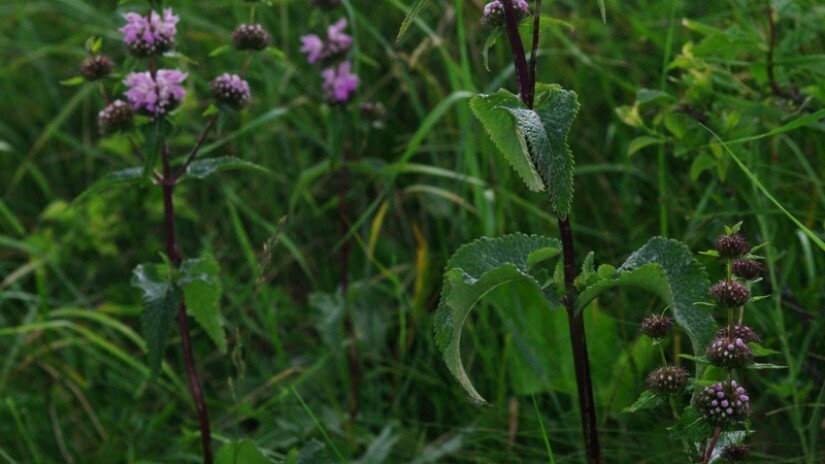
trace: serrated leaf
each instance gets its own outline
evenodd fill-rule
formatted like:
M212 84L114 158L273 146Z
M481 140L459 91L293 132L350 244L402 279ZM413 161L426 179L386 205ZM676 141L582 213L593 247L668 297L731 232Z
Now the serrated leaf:
M239 440L241 441L232 442L225 445L219 450L215 457L215 464L271 464L271 462L265 457L251 440Z
M434 322L436 341L449 370L458 380L470 397L479 402L485 401L472 384L463 366L460 355L460 345L463 326L471 310L483 296L499 286L516 281L524 281L542 291L540 282L529 272L528 260L532 253L546 249L560 249L560 242L553 238L520 234L514 234L496 238L482 238L461 247L450 259L445 272L443 290Z
M473 96L468 104L497 148L526 184L531 191L543 191L546 187L534 164L526 143L516 128L516 121L506 109L526 109L526 107L517 96L504 89L500 90L494 94Z
M198 259L190 259L183 262L180 267L180 274L177 285L181 288L187 309L215 343L222 354L227 352L227 343L220 312L220 301L222 293L222 285L219 277L220 267L217 261L211 256L206 256Z
M678 241L661 237L654 237L638 250L631 255L619 269L616 277L599 281L585 289L577 300L577 309L581 310L593 299L608 289L620 286L634 286L646 289L659 296L671 309L677 322L690 337L694 353L702 353L715 334L715 324L711 314L694 304L706 296L709 282L703 267L697 262L688 248Z
M192 178L203 179L211 175L222 171L244 169L252 170L269 174L269 170L257 164L234 157L215 157L196 160L187 167L186 172L183 177L186 178Z
M641 394L637 401L633 404L625 408L622 412L629 413L633 413L639 411L639 410L650 409L657 407L662 404L665 398L656 394L650 390L644 390Z
M713 427L707 421L703 420L695 406L691 405L686 407L681 415L679 423L667 428L673 440L685 440L697 442L710 437L713 432Z
M180 295L172 281L171 273L168 264L143 264L137 266L133 272L132 285L140 289L142 293L143 310L141 314L141 325L144 338L146 342L148 355L148 364L154 376L162 362L166 344L176 312L180 303Z
M430 0L416 0L409 12L403 21L400 27L396 40L400 41L406 33L414 20Z
M574 178L574 159L567 143L568 134L580 107L575 92L566 90L557 85L540 84L536 85L535 110L541 120L550 148L548 152L533 151L533 160L539 173L547 188L552 205L557 215L564 218L568 215L572 207Z
M143 167L138 166L110 173L105 175L90 186L77 197L73 201L74 204L80 202L98 192L115 186L133 184L143 181Z

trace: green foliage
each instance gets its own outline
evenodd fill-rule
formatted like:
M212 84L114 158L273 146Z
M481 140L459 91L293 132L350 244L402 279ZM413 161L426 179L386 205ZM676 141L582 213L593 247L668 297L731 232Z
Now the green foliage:
M399 41L404 37L412 23L423 9L429 2L429 0L415 0L415 2L410 9L409 12L403 21L397 34L396 40Z
M166 343L170 333L173 321L181 301L180 293L174 283L172 272L168 264L143 264L136 267L133 272L132 285L139 288L142 292L143 310L141 314L141 325L148 352L148 363L153 374L157 372L163 359Z
M695 406L689 405L681 414L677 424L668 428L672 440L686 440L694 442L699 442L710 437L713 433L713 427L707 421L703 420L699 412Z
M516 281L523 281L541 290L542 284L530 272L531 257L538 253L546 256L549 249L558 251L560 244L558 240L546 237L514 234L493 239L482 238L459 248L449 261L446 268L442 295L435 319L435 331L437 344L449 369L472 399L481 402L485 401L472 384L464 368L460 354L461 333L471 310L483 296L497 287Z
M694 353L703 353L704 349L713 337L715 332L715 324L709 313L703 308L694 304L706 297L709 281L703 268L693 257L689 249L680 242L660 237L653 237L641 248L632 254L622 265L615 276L598 281L584 290L577 301L579 311L596 297L608 289L620 286L636 286L655 293L670 307L676 321L685 331L691 339Z
M265 173L270 173L268 169L251 162L234 157L216 157L212 158L197 159L190 164L187 168L183 178L191 178L202 179L219 172L230 170L250 170Z
M124 186L139 183L143 180L144 167L133 167L109 173L105 175L90 186L79 195L73 202L78 203L83 201L98 193L105 191L115 186Z
M189 312L212 339L223 354L227 352L227 343L220 311L220 301L222 293L222 286L219 275L220 269L218 262L210 255L201 258L185 260L181 265L179 278L177 283L182 290L184 301Z
M215 456L215 464L270 464L270 461L260 452L255 443L250 440L241 440L226 444L222 447Z
M644 390L640 395L637 401L631 405L625 408L623 412L630 413L634 413L642 410L655 408L661 405L667 398L656 394L650 390Z
M565 90L554 84L538 84L536 88L535 109L543 126L549 142L549 151L534 152L533 158L539 172L548 188L550 199L556 214L564 219L572 209L573 191L574 159L567 142L568 134L580 107L575 92Z

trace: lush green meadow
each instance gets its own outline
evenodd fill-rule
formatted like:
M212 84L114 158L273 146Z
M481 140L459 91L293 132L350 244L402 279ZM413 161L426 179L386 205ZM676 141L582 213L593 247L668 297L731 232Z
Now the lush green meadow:
M186 180L175 190L178 241L184 258L211 254L220 265L220 311L227 345L224 353L198 324L192 326L192 342L212 425L213 448L248 438L271 463L585 463L565 311L548 311L529 285L501 285L481 299L464 329L462 352L468 375L489 404L474 404L447 369L432 331L445 265L458 247L477 238L518 232L558 236L557 220L542 194L529 191L490 141L468 105L469 97L505 87L516 93L512 55L502 37L489 51L489 72L482 57L489 30L480 25L483 0L431 0L400 41L395 40L411 0L345 0L342 7L323 11L304 0L258 2L254 15L272 34L272 48L253 56L245 74L253 96L248 109L223 115L201 149L201 157L233 156L260 166ZM542 14L570 24L545 24L539 49L538 78L577 92L581 108L568 140L576 161L572 222L579 267L592 249L596 264L619 264L653 235L683 240L715 281L725 269L704 254L727 226L743 221L742 230L765 258L766 274L751 290L764 298L749 305L748 322L777 353L769 361L788 368L743 371L752 402L751 462L815 464L825 462L825 112L825 4L815 0L607 1L604 23L596 0L543 2ZM126 135L99 136L96 115L105 104L98 84L75 80L89 37L102 37L102 50L117 62L109 87L140 64L124 57L121 13L148 10L147 1L7 0L0 3L0 361L0 463L201 463L200 438L177 330L172 331L160 371L152 377L141 327L141 291L130 284L135 266L164 261L164 211L161 190L149 184L94 184L108 173L138 165ZM667 437L673 418L667 406L625 414L644 389L644 377L659 361L659 350L637 330L645 314L665 308L662 302L638 290L607 291L584 310L602 450L605 463L684 463L682 443ZM161 59L188 72L186 99L172 117L175 129L168 139L173 159L184 159L208 118L210 79L244 67L245 55L227 49L231 31L250 16L249 4L236 0L165 0L179 16L177 55ZM302 34L317 33L342 16L348 17L359 87L354 102L341 109L323 103L321 76L300 51ZM382 102L386 120L374 125L358 112L362 102ZM664 345L669 357L692 352L687 337L678 335ZM93 184L101 187L78 199Z

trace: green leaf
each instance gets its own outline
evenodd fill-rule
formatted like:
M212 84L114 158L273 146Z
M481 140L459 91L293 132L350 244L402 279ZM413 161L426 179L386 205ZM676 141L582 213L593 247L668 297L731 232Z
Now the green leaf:
M90 186L77 197L73 200L73 204L81 202L96 193L103 190L107 190L111 187L132 184L141 182L144 168L139 166L109 173L105 175Z
M684 353L680 353L678 357L692 361L696 363L707 364L711 364L711 362L708 357L703 355L701 356L696 356Z
M550 150L546 152L533 151L533 160L540 175L547 186L551 202L557 215L564 218L568 215L572 207L574 171L574 159L567 143L568 134L580 107L575 92L565 90L558 85L538 84L536 88L535 109L543 125L549 144Z
M778 365L770 363L754 363L745 367L748 369L758 370L769 369L783 369L788 368L788 366Z
M596 0L598 4L601 16L603 23L606 23L606 10L604 2L604 0Z
M504 33L504 29L500 26L496 26L490 33L487 38L483 47L482 52L482 58L484 67L486 71L490 72L489 61L489 52L492 48L497 42L499 38L503 37Z
M211 256L206 256L202 258L185 260L181 265L178 285L182 290L187 309L215 343L222 354L227 352L227 343L222 320L220 316L220 300L222 293L222 286L219 276L220 268L218 262Z
M649 290L661 298L672 310L676 321L685 331L691 339L694 353L702 353L715 334L715 322L708 312L694 304L706 296L709 282L703 267L697 262L688 248L679 241L658 237L654 237L638 250L632 254L618 270L618 274L611 279L604 279L586 288L577 300L577 309L581 310L592 300L608 289L620 286L634 286Z
M666 141L658 137L646 136L641 136L634 139L628 144L627 155L630 156L647 147L653 145L658 145L662 144Z
M132 285L139 288L142 293L143 310L141 314L141 325L148 352L148 364L154 376L162 362L166 343L180 302L180 295L172 281L170 267L165 264L143 264L137 266L133 272Z
M641 394L637 401L623 410L626 413L633 413L645 409L651 409L657 407L662 404L665 399L665 397L656 394L650 390L644 390Z
M80 76L75 76L69 79L61 80L59 83L64 86L71 87L78 86L84 84L86 81L84 77Z
M494 94L473 96L469 104L471 109L482 125L495 145L505 158L527 185L531 191L543 191L545 187L544 182L535 167L527 144L516 127L516 121L506 109L526 109L526 107L517 96L504 89L500 90Z
M514 234L496 238L482 238L461 247L450 259L445 272L443 290L436 315L434 325L437 344L449 369L469 395L476 401L485 402L482 397L473 386L464 369L460 355L460 345L463 326L472 308L488 293L499 286L516 281L526 282L541 291L541 284L529 271L528 261L533 253L547 254L541 250L560 248L560 242L553 238L520 234Z
M412 23L421 11L427 4L430 0L416 0L416 1L411 8L408 14L403 21L400 27L396 40L399 41L401 40L408 30Z
M219 450L215 457L215 464L271 464L271 462L265 457L251 440L239 440L241 441L232 442L225 445Z
M230 170L246 169L265 173L269 173L269 170L257 164L234 157L215 157L196 160L190 164L187 168L184 178L192 178L203 179L218 172Z
M231 45L227 44L226 44L219 46L209 52L208 57L214 57L222 55L228 52L232 49Z
M685 440L697 442L710 437L713 433L713 427L707 421L703 420L695 406L691 405L686 407L681 416L678 424L667 428L673 440Z
M751 342L747 345L753 350L755 357L761 357L773 355L780 354L780 352L775 350L763 347L759 344L755 342Z

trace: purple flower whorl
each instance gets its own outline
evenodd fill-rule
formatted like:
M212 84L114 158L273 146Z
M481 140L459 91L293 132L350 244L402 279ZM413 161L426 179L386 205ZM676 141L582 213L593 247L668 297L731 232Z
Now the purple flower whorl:
M142 57L161 54L174 48L175 46L176 25L179 21L179 17L173 14L171 8L166 8L161 15L154 11L150 11L147 16L132 12L122 15L128 23L118 30L124 33L124 43L131 54Z
M152 116L159 116L167 113L179 105L184 97L185 91L181 85L188 75L176 69L160 69L155 74L154 79L150 72L130 73L123 81L129 88L125 94L127 99L136 111Z
M327 36L325 40L314 34L306 35L301 37L302 45L300 51L307 54L307 61L311 64L335 59L344 56L349 51L353 40L351 36L343 32L348 25L346 18L341 18L335 23L327 28Z
M732 264L732 271L735 276L749 280L755 279L761 276L763 272L763 266L759 261L747 259L735 259Z
M748 418L750 414L750 405L746 390L734 380L726 382L721 382L707 387L696 393L695 404L703 418L712 424L722 426L734 422L738 422Z
M505 17L504 6L500 0L495 0L485 5L482 18L482 25L489 27L494 27L503 25L505 21ZM512 0L515 11L517 21L519 22L530 15L529 6L525 0Z
M732 333L729 335L729 327L726 326L721 328L716 332L715 337L716 338L731 336L734 338L741 338L746 344L752 342L761 343L761 338L754 330L747 326L743 325L734 325Z
M95 55L84 60L80 67L80 74L89 81L99 80L107 76L112 72L113 64L112 59L105 55Z
M98 113L98 124L99 130L102 135L110 135L128 128L132 125L134 117L134 111L132 106L128 103L122 100L115 100L109 104L102 110Z
M211 81L209 87L212 94L219 104L225 105L237 110L241 109L249 103L251 96L250 89L248 83L239 76L233 74L225 73Z
M746 366L752 364L754 359L754 352L746 343L742 338L733 338L726 336L717 338L709 345L706 351L706 355L713 365L728 368L737 368Z
M265 49L271 43L271 35L259 24L241 24L233 31L231 36L234 47L239 50L248 50L259 51Z
M721 281L711 287L709 292L711 297L718 305L729 308L739 307L745 304L749 301L751 294L749 289L740 283L731 281Z
M344 104L350 101L359 84L358 76L351 72L352 65L348 60L338 65L325 69L321 72L324 81L323 85L324 97L330 103Z
M715 242L715 250L719 253L720 257L729 259L733 258L737 258L741 256L746 255L750 252L751 246L745 237L738 233L735 233L731 235L720 235Z
M646 317L641 324L640 330L643 334L655 339L661 339L669 335L673 328L673 320L666 316L661 316L653 314Z
M658 368L648 374L645 380L647 387L655 393L662 395L669 395L681 393L684 389L689 379L690 375L685 369L677 366L667 366Z

